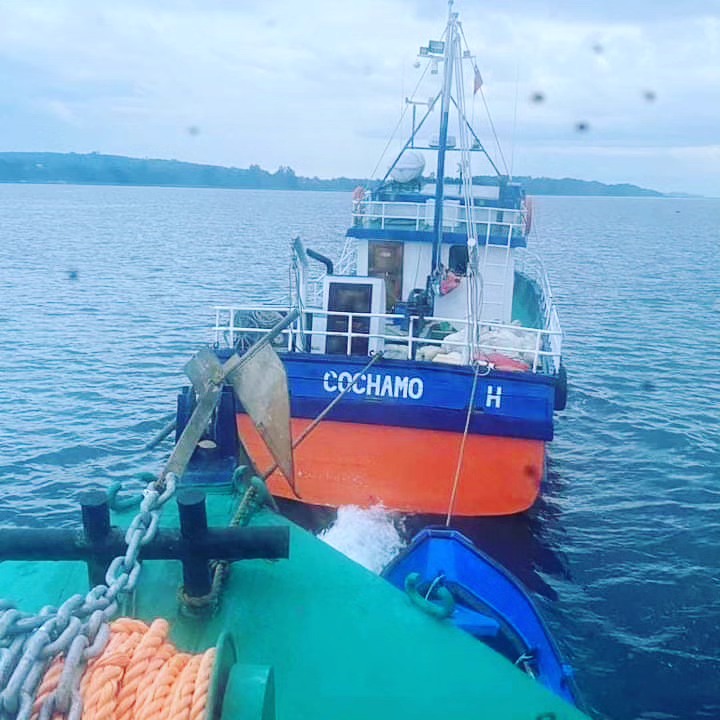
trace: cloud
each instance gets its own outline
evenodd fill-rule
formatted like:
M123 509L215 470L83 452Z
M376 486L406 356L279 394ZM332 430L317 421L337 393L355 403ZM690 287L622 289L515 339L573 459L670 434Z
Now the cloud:
M436 2L427 0L367 0L363 4L318 0L302 3L286 0L260 2L129 0L120 4L97 0L0 0L0 80L3 84L0 125L5 150L98 151L243 166L256 162L271 169L288 163L303 175L369 175L421 71L413 67L418 46L439 35L445 22ZM661 1L589 3L510 0L500 5L457 2L464 28L482 69L486 96L501 136L518 173L573 175L610 181L632 175L641 185L658 186L657 167L669 160L677 169L677 177L666 176L673 189L720 194L720 172L710 163L702 163L702 173L693 172L688 159L715 145L720 95L720 23L718 1L676 3ZM479 96L469 107L489 147L493 142ZM428 83L421 84L421 98L433 93ZM540 104L529 99L538 91L546 98ZM587 133L575 132L578 122L587 123Z

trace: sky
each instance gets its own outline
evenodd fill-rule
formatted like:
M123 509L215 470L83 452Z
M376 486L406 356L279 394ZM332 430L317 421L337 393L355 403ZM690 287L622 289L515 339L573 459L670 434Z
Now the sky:
M447 17L445 0L157 0L0 0L0 151L95 152L243 167L256 164L272 171L284 164L304 176L372 177L383 174L409 127L409 111L384 156L383 152L425 67L416 68L418 47L440 37ZM487 102L508 169L515 175L570 177L612 183L627 182L664 191L720 196L720 0L503 0L456 0L455 7L484 81L482 93L467 95L467 111L487 149L501 163L482 98ZM421 99L433 94L437 78L426 74L419 89ZM489 168L478 162L472 170L484 174Z

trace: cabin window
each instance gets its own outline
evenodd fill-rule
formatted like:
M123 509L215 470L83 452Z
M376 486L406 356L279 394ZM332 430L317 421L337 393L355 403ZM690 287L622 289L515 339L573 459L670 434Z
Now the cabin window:
M370 313L372 300L372 284L357 284L334 282L330 284L328 300L328 311L332 312L353 313ZM326 350L327 354L347 354L347 337L340 335L331 335L327 337ZM327 331L335 333L347 333L349 317L342 315L329 315L327 319ZM351 341L351 355L368 355L369 337L354 337ZM352 323L352 333L369 334L370 330L370 318L364 317L355 318Z
M448 266L451 271L458 275L466 275L467 271L468 257L468 249L466 244L460 244L456 245L452 245L449 249L449 259Z
M403 243L386 240L385 242L371 242L369 246L369 262L368 275L372 277L378 277L385 279L386 293L386 312L391 312L396 303L402 299L403 259Z

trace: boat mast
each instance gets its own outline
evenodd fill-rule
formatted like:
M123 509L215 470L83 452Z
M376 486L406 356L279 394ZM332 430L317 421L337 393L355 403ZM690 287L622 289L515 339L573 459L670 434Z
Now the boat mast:
M434 220L434 233L432 253L432 275L436 276L439 272L440 266L440 250L442 239L444 179L450 104L451 104L451 90L453 74L453 67L456 48L457 27L456 23L458 15L452 11L453 0L449 0L449 16L445 39L444 56L444 69L442 93L441 116L438 150Z

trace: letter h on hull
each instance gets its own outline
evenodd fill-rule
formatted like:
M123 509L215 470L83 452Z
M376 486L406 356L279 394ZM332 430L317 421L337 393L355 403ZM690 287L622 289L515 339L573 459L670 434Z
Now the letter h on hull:
M498 409L501 407L502 386L498 386L488 385L485 405L487 408L494 407Z

